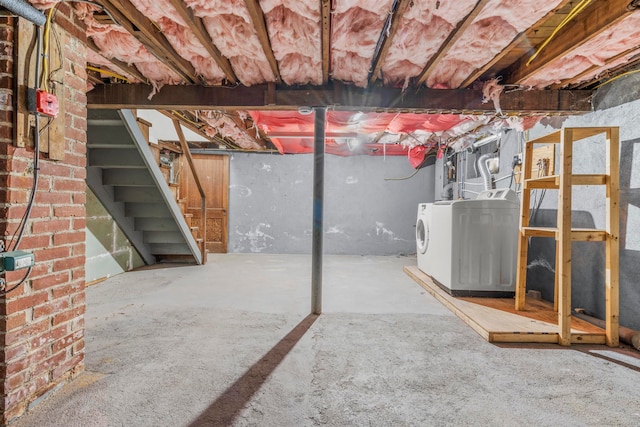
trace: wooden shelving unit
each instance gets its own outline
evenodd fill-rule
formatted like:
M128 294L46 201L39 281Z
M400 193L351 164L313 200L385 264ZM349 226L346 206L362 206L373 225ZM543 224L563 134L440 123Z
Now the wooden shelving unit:
M518 246L518 265L516 282L515 311L525 310L528 237L543 237L554 238L556 242L556 266L554 307L558 316L558 343L567 346L576 341L575 333L571 328L571 242L576 241L604 241L606 249L605 283L606 289L606 318L605 339L608 346L618 346L619 290L619 177L619 129L615 127L590 127L586 128L565 128L539 138L526 142L523 158L523 190L521 200L521 216ZM606 230L589 229L571 229L571 212L572 190L573 185L606 185ZM574 142L601 134L606 135L606 174L577 175L572 173L572 153ZM545 228L531 227L529 223L531 195L533 189L558 189L558 216L556 228ZM558 144L560 148L560 174L541 177L532 177L532 166L533 150L535 144Z

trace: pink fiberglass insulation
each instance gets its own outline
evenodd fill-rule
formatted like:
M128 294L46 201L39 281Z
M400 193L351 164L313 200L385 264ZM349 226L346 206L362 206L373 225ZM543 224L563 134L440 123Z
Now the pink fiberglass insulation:
M217 134L229 138L234 141L235 144L244 149L252 149L259 150L263 148L251 137L235 123L233 119L222 112L207 110L199 112L199 118L203 121L209 124L212 128L206 128L205 131L211 137Z
M50 8L56 4L61 2L63 0L30 0L29 2L35 7L41 10L45 10Z
M599 67L595 67L589 70L589 72L584 74L580 79L575 81L575 83L580 83L589 82L595 79L600 79L606 76L607 72L612 69L621 65L627 64L629 62L640 58L640 47L639 49L633 50L628 53L623 55L619 58Z
M434 88L458 88L470 74L487 63L504 49L517 35L530 27L555 8L563 0L491 0L478 15L441 61L436 66L434 70L427 79L427 86Z
M368 75L375 49L387 16L391 9L392 0L368 0L364 1L348 0L335 0L332 15L331 54L331 63L332 77L338 80L352 82L361 87L366 87Z
M203 77L207 84L218 84L226 77L222 71L205 48L197 39L178 14L170 2L166 0L131 0L132 4L142 13L157 24L171 45L179 55L191 63L194 67L197 74Z
M391 42L391 46L382 67L382 76L385 83L398 86L403 85L407 79L418 75L433 55L437 53L438 49L460 20L464 18L473 8L475 2L460 2L429 0L415 0L409 4L400 20L398 30Z
M80 18L84 20L87 27L87 34L101 51L104 58L115 58L128 64L132 64L156 86L167 84L178 84L184 82L181 78L150 53L138 40L123 28L117 25L110 25L98 23L92 15L92 6L80 3L76 5L76 12Z
M597 75L607 69L619 65L635 54L634 49L640 36L640 14L635 12L595 37L572 50L562 57L553 61L522 82L525 85L541 89L552 84L558 84L567 79L593 67L593 72L586 74L580 80L572 83L577 83L589 81ZM607 60L625 52L630 53L606 65Z
M281 1L267 0L261 2L264 13L272 49L275 57L279 63L279 68L282 79L289 85L310 83L318 85L322 83L321 53L320 14L319 6L317 0L287 0Z
M201 17L207 30L221 53L229 59L236 75L242 83L248 86L276 80L268 63L245 4L244 0L185 0L185 4L193 9L195 15Z

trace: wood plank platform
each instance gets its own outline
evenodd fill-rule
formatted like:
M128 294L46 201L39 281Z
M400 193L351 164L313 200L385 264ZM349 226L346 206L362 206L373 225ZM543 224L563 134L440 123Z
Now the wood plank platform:
M489 342L502 343L558 343L558 314L553 309L553 304L543 301L527 298L525 310L517 312L514 307L514 300L510 298L479 298L465 297L461 298L453 297L434 283L430 277L415 266L404 266L404 272L484 338ZM572 343L593 344L605 344L605 330L577 318L572 317L571 324Z

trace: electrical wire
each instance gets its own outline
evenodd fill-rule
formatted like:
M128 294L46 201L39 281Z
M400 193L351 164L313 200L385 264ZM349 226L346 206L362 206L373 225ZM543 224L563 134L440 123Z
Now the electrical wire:
M53 34L57 49L58 62L59 66L55 70L51 70L48 76L46 76L49 82L54 82L53 78L55 74L62 70L63 70L64 65L63 50L60 42L60 38L55 26L52 26L51 30ZM55 81L56 83L63 84L63 81Z
M34 132L34 173L32 188L27 207L19 224L19 228L15 231L19 231L12 250L16 250L18 249L25 231L27 223L31 214L35 199L35 195L37 191L38 180L39 176L39 154L40 142L39 115L36 113L34 119L36 132ZM37 49L36 72L36 76L40 71L40 62L42 51L42 36L40 27L37 27ZM11 239L15 238L15 232ZM45 129L49 126L47 125Z
M30 197L25 212L22 217L16 232L19 230L17 237L13 246L13 251L18 249L22 239L34 205L35 197L37 190L39 174L39 162L40 134L49 127L51 120L41 131L39 128L39 116L36 112L34 119L35 128L34 137L34 159L33 182ZM37 80L40 72L40 61L46 62L43 60L42 37L43 39L41 28L36 25L37 51L35 75ZM4 296L21 286L30 276L32 269L31 265L21 280L15 285L7 289L5 279L2 279L3 283L3 289L0 289L0 296ZM15 232L11 239L12 241L16 236Z
M534 190L534 200L533 207L530 212L529 223L533 222L537 216L538 212L540 209L543 201L546 194L546 189L541 190L539 196L538 200L538 190ZM538 177L543 177L542 167L539 167L538 172Z
M409 176L397 178L384 178L384 181L398 181L407 180L413 177L419 172L421 168L418 168L411 174ZM426 156L424 160L422 161L425 161L430 158L436 156L433 154L429 154L431 155Z
M114 77L115 77L128 83L130 82L130 79L122 75L107 69L100 68L87 65L86 68L87 70L94 71Z
M21 286L27 279L29 277L33 267L31 265L21 280L15 285L8 289L0 289L0 296L4 296ZM6 282L5 281L4 286L6 286Z
M616 80L622 77L640 72L640 68L636 70L631 70L616 76L594 87L594 90L599 88Z
M408 176L399 178L384 178L384 181L396 181L407 180L411 178L416 175L419 171L421 169L416 169L413 173Z
M44 37L42 55L42 75L38 77L40 79L39 86L42 89L47 92L49 92L48 82L49 56L49 40L51 25L52 17L54 12L57 8L57 4L49 9L46 20L44 30Z
M526 63L526 66L528 66L550 42L563 27L588 6L591 2L591 0L581 0L558 25L544 42L538 47L536 51L529 59Z

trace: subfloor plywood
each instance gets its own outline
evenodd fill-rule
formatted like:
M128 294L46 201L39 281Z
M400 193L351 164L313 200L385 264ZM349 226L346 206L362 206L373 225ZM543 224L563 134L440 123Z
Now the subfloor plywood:
M553 305L544 301L528 299L524 311L516 311L514 307L515 303L512 298L473 298L469 297L457 298L450 295L433 282L431 278L415 266L404 266L404 272L489 342L518 343L558 343L558 336L557 313L553 309ZM572 318L572 343L597 344L605 344L605 334L604 330L580 319Z

